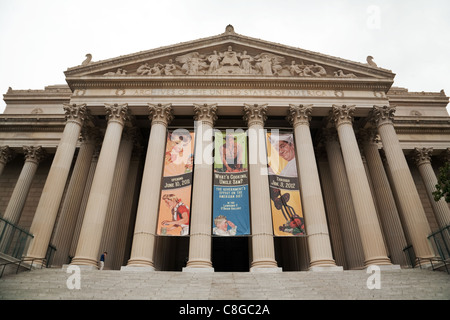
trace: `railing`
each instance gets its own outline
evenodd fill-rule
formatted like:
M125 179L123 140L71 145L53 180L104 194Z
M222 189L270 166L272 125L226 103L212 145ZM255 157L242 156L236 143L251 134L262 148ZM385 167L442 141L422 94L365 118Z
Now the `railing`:
M7 266L17 264L17 268L15 270L16 275L19 271L21 266L27 269L28 270L32 270L35 265L32 263L36 260L42 261L43 262L39 264L41 269L46 265L48 265L46 261L39 258L25 258L18 261L9 262L0 264L1 271L0 274L0 279L3 275L4 271L5 270Z
M26 253L29 245L34 236L27 231L0 217L0 253L6 256L8 260L17 260L10 262L0 264L0 277L2 276L6 267L12 265L17 264L16 274L21 266L31 270L33 267L33 262L39 260L39 264L41 268L46 267L50 265L57 247L50 244L47 249L45 258L23 258ZM30 266L26 266L26 262L30 262Z
M34 236L25 230L2 218L0 218L0 252L17 259L20 259L26 251L28 247L31 240Z
M442 260L445 260L450 259L450 225L447 226L431 234L427 237L435 250L438 253Z
M430 258L422 258L416 257L415 253L413 249L412 244L404 248L403 251L409 264L413 268L418 266L421 268L424 263L429 263L432 269L432 270L436 270L441 269L443 266L450 275L450 268L449 264L450 254L450 226L447 226L435 232L434 232L427 237L430 243L434 250L439 256Z

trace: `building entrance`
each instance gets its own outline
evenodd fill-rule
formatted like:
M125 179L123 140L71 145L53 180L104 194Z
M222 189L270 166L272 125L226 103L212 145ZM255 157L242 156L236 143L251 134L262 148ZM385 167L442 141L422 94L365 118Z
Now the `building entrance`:
M249 272L249 237L213 237L212 242L212 261L215 272Z

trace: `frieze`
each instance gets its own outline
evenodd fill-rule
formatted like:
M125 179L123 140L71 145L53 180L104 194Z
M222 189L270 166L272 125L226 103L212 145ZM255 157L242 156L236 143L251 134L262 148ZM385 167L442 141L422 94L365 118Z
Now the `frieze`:
M102 74L109 77L133 75L149 77L154 76L173 76L186 75L193 76L216 75L244 75L267 76L298 77L308 77L317 78L324 77L347 78L357 78L356 74L346 72L341 69L329 71L323 66L319 64L277 55L272 53L264 52L256 54L250 54L245 50L238 52L235 51L231 45L225 51L221 52L215 50L211 52L203 53L195 51L159 62L145 62L140 65L134 70L126 70L122 68L118 68Z
M120 92L116 91L116 95L148 96L254 96L277 97L330 97L335 96L335 91L315 90L289 90L279 89L281 90L273 89L139 89L123 90L122 88Z

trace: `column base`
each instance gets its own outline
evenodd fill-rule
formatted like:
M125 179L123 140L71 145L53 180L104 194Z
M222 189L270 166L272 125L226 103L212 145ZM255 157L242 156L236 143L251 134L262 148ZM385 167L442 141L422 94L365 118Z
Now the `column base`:
M182 272L195 273L212 273L214 272L214 268L210 267L184 267L182 270Z
M339 272L343 271L343 267L342 266L338 266L334 265L335 266L313 266L308 269L308 271L317 272L330 272L328 271L335 272Z
M382 266L388 266L393 265L388 257L380 256L382 257L374 257L370 259L364 261L364 267L368 267L372 265Z
M150 260L146 258L132 258L134 259L130 259L127 264L127 267L144 267L156 269L154 267L153 261Z
M70 264L71 265L76 265L82 267L89 267L98 268L98 261L95 260L95 259L84 257L75 257Z
M123 271L128 272L126 271L135 272L153 272L157 270L154 267L150 266L140 266L134 265L136 266L122 266L120 270L121 271Z

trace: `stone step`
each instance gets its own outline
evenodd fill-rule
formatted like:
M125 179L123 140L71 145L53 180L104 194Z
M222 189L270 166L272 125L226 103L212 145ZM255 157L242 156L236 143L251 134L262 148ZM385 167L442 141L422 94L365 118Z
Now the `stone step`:
M162 272L148 272L80 270L80 289L70 289L67 282L76 275L63 269L43 269L5 276L0 279L0 300L72 300L85 299L104 300L110 299L119 300L139 300L143 299L164 300L264 300L316 300L320 299L343 300L375 299L380 300L408 300L419 299L446 300L450 299L450 276L443 272L414 269L380 271L379 276L380 289L369 289L367 283L368 279L375 276L363 270L332 272L301 272L255 273L216 272L212 273ZM69 285L76 282L69 281Z

